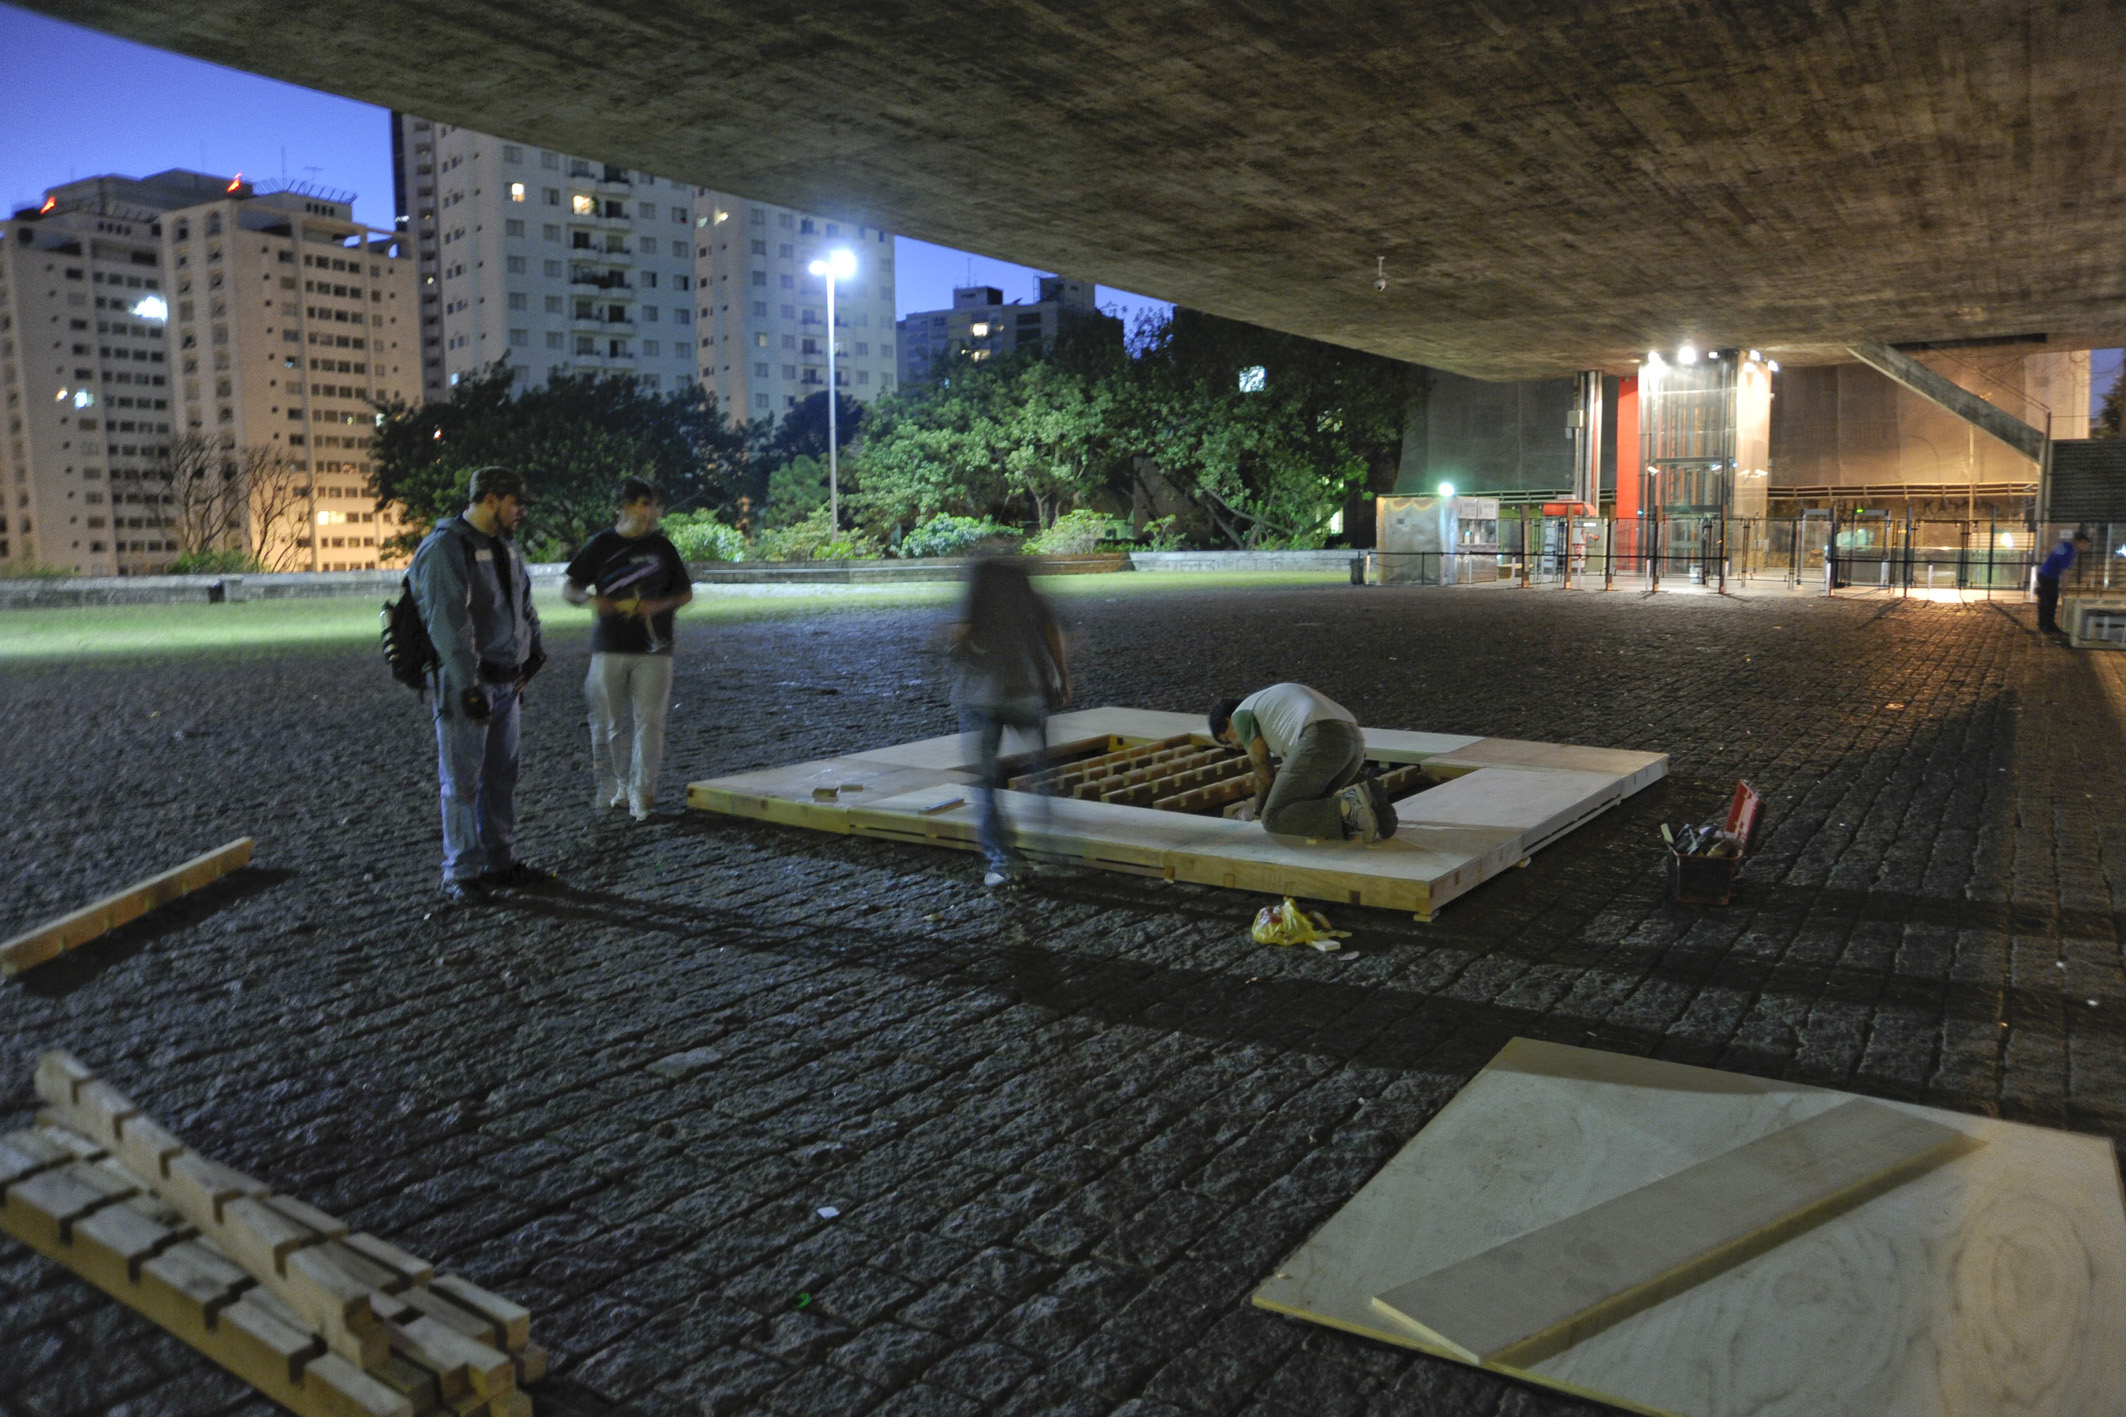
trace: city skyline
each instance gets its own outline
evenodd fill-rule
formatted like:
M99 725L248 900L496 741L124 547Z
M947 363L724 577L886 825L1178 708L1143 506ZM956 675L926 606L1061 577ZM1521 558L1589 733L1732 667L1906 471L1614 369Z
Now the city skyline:
M389 111L371 105L163 51L0 3L0 131L10 136L0 154L0 197L7 213L38 204L47 188L101 174L144 177L173 167L264 182L305 182L351 195L356 221L388 229L395 219ZM1033 301L1039 276L1049 272L896 234L896 313L950 307L955 286L992 284L1010 299ZM1140 310L1171 308L1163 301L1102 286L1098 302L1132 324Z

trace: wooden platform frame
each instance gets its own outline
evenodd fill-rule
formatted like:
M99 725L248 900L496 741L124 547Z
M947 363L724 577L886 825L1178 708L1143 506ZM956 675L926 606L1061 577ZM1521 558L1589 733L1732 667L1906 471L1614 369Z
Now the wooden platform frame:
M2126 1210L2115 1153L2108 1140L1659 1061L1515 1039L1256 1292L1256 1305L1660 1417L1985 1417L2004 1412L2084 1417L2118 1413L2126 1385ZM1845 1188L1846 1201L1776 1231L1738 1262L1711 1266L1560 1335L1561 1315L1592 1311L1655 1271L1684 1229L1716 1244ZM1733 1184L1738 1162L1769 1147L1800 1163L1754 1187ZM1395 1312L1425 1304L1435 1329Z
M1368 758L1389 764L1420 764L1442 784L1398 801L1399 831L1378 843L1316 842L1270 835L1256 822L1004 790L998 797L1028 854L1126 873L1350 905L1409 911L1420 920L1665 775L1667 755L1367 727ZM953 735L689 784L688 805L700 810L826 831L978 851L973 792L974 745L966 735ZM1055 751L1108 750L1188 736L1210 743L1203 719L1193 715L1110 706L1057 715L1049 724Z

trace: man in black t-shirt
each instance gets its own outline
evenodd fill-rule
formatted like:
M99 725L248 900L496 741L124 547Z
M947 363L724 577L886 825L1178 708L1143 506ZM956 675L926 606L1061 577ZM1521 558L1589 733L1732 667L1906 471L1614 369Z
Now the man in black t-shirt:
M685 565L672 543L657 529L663 512L661 492L648 482L631 477L621 484L616 525L593 536L567 568L563 596L574 604L589 604L597 615L586 687L596 790L594 805L604 808L628 807L636 821L647 820L655 800L662 755L665 720L673 679L673 624L675 611L692 600L691 581ZM623 707L632 715L632 740L622 737Z

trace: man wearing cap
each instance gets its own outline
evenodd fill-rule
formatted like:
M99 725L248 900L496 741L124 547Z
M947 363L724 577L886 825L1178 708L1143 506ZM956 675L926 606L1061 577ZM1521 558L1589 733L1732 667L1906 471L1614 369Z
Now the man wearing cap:
M412 593L440 662L432 680L441 790L444 894L454 901L476 901L491 887L536 885L553 880L549 874L516 858L514 793L518 774L520 697L524 686L545 662L527 569L510 536L528 505L522 477L511 469L491 466L474 471L465 512L442 521L417 549L409 573Z
M2038 628L2044 634L2058 635L2062 632L2056 622L2061 579L2074 564L2078 550L2085 548L2091 543L2087 530L2077 528L2072 534L2063 533L2059 543L2037 569L2035 580L2036 588Z

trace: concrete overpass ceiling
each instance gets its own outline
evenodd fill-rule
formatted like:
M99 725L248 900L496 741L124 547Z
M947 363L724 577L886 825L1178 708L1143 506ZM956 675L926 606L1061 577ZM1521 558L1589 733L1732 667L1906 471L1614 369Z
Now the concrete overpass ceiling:
M1524 0L1432 4L818 0L810 5L568 0L368 0L358 5L301 6L264 0L28 0L54 16L243 69L606 161L830 214L1303 334L1485 378L1543 377L1592 366L1623 370L1648 347L1751 345L1793 362L1840 358L1847 343L1963 340L2043 332L2056 347L2117 342L2126 331L2126 101L2126 5L1980 4L1629 0L1566 8Z

